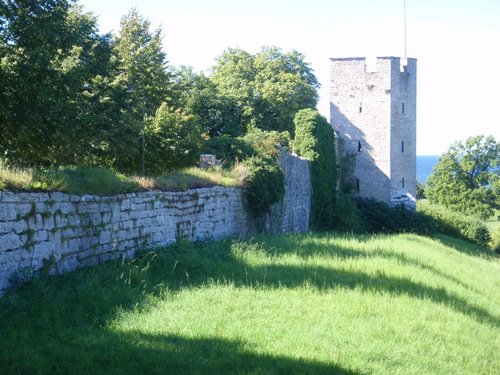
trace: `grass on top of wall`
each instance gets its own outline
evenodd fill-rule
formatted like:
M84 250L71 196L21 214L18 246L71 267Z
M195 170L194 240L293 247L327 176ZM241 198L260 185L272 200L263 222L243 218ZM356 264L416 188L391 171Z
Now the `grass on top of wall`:
M330 234L284 235L208 243L180 243L166 248L146 251L133 260L115 261L56 277L42 277L8 293L0 302L0 372L50 374L130 374L134 373L183 374L494 374L500 373L500 260L482 248L444 236L433 239L412 235L355 236Z
M244 172L242 168L237 165L231 170L225 170L218 168L203 170L196 168L188 168L160 176L156 178L149 177L125 176L102 167L64 167L44 169L11 167L4 164L0 161L0 190L29 192L44 191L59 191L71 194L82 195L86 194L103 195L109 195L139 191L153 190L168 191L179 191L219 185L224 186L240 186Z

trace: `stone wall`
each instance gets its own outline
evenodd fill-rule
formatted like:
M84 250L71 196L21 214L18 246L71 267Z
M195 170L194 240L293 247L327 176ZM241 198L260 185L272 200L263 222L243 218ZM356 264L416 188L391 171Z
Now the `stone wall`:
M274 216L268 219L269 229L280 232L307 232L309 229L309 222L311 210L311 198L312 190L310 174L310 164L308 160L282 151L280 158L280 165L284 172L286 183L285 196L283 201L273 206L271 213Z
M69 195L57 192L51 193L24 193L0 192L0 294L14 284L22 281L32 273L43 268L52 273L61 273L92 265L114 258L134 255L139 248L167 246L182 237L192 241L218 239L233 236L249 236L262 227L245 213L241 189L228 187L213 187L180 192L145 192L105 197ZM283 201L274 206L263 224L267 230L276 232L309 231L310 200L309 163L305 160L284 154L281 163L286 175L286 195Z

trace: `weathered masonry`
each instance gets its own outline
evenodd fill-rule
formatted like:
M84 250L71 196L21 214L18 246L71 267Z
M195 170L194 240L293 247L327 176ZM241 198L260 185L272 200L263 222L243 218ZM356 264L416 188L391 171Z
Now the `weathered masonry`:
M162 247L175 242L180 238L192 240L214 240L226 237L251 235L256 232L256 222L245 213L241 189L229 187L213 187L179 192L145 192L105 197L69 195L57 192L51 193L26 193L0 192L0 295L13 284L20 282L32 273L44 268L51 273L61 273L92 265L114 258L134 255L138 249L146 247ZM311 190L309 161L287 154L283 154L280 163L286 175L286 191L284 200L273 207L270 213L260 225L273 232L307 232L309 228Z
M341 139L344 152L356 154L356 164L354 175L359 196L372 197L390 204L403 203L411 206L415 204L416 188L416 59L392 57L380 57L371 62L364 58L332 58L331 65L330 122Z

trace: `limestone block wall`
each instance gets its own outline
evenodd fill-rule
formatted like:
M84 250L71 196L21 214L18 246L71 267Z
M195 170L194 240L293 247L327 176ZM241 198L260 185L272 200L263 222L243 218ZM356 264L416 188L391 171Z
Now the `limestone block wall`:
M273 216L268 221L273 231L284 232L308 232L311 209L311 198L312 190L310 174L310 164L308 160L282 151L280 158L280 165L284 172L286 184L285 195L283 201L273 206L271 212Z
M76 196L59 193L22 193L0 192L0 291L7 289L10 285L9 279L44 268L52 272L62 273L122 256L133 256L137 249L147 246L165 246L181 238L192 240L217 239L230 236L247 234L247 219L242 203L241 190L236 188L213 187L182 192L146 192L106 197L90 196Z
M118 257L132 257L138 249L146 247L162 247L184 238L194 241L199 240L219 239L232 236L247 236L255 233L261 227L245 212L242 189L227 187L213 187L179 192L145 192L103 197L87 195L83 196L69 195L57 192L49 193L28 193L0 192L0 295L12 285L22 281L33 272L44 269L51 273L63 273ZM267 230L288 232L295 231L309 231L310 195L309 162L293 156L283 155L281 163L285 171L287 182L285 199L273 207L264 224Z

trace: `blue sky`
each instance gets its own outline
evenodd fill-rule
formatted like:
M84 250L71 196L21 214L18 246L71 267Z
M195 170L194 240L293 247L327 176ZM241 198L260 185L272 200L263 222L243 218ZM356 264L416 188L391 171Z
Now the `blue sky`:
M163 44L170 65L191 65L198 71L207 70L214 65L214 59L229 47L239 47L251 53L257 53L262 46L279 46L286 52L294 49L304 54L322 85L318 110L329 119L329 57L405 56L403 0L255 0L251 1L221 0L79 0L78 4L97 16L101 32L118 31L120 19L134 6L152 22L153 29L161 26L164 35ZM452 143L477 134L492 135L500 142L500 123L498 111L500 104L500 0L406 0L407 18L407 47L408 57L418 58L417 131L417 154L442 154Z

